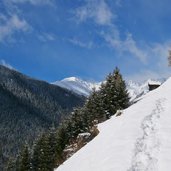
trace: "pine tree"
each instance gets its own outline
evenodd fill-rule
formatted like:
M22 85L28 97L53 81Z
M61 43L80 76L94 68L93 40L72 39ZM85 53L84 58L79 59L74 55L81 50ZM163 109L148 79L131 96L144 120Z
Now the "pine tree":
M123 79L122 80L122 76L120 73L119 69L116 67L114 71L108 75L106 81L102 86L100 92L101 92L101 96L103 103L103 107L105 110L106 115L107 117L115 114L118 109L123 109L127 107L128 107L129 103L129 95L126 88L126 85Z
M6 170L9 171L15 171L20 169L17 169L16 160L14 158L10 158L8 161L8 162Z
M49 147L48 152L49 160L48 164L49 162L49 168L53 168L52 169L56 167L57 163L56 164L57 157L55 152L56 152L57 145L57 141L56 134L54 126L52 129L51 127L48 137L48 149Z
M87 101L85 105L85 116L87 117L89 126L93 126L93 121L97 119L100 122L106 120L105 113L105 111L103 107L103 103L101 95L99 91L96 91L94 89L91 95Z
M64 160L63 154L63 150L64 150L69 141L69 139L66 129L66 125L62 125L58 130L57 135L57 147L55 151L56 155L56 161L58 165L62 163Z
M49 156L47 156L48 142L47 137L44 133L42 136L35 145L34 150L32 162L33 164L33 170L37 171L41 170L39 171L49 171L48 169L48 165L47 161Z
M30 156L28 146L25 146L20 156L20 158L19 171L30 171Z
M129 96L126 87L126 85L118 68L115 68L114 72L109 74L106 79L106 80L101 86L100 90L98 91L93 90L92 94L90 96L87 100L85 104L82 108L78 108L74 110L69 118L63 121L60 127L59 126L56 132L55 129L51 129L48 133L44 134L37 142L34 148L33 157L33 171L53 171L54 166L59 166L66 158L64 151L65 148L76 139L79 133L91 131L91 129L94 125L94 120L98 120L98 122L106 121L105 120L111 117L110 116L115 114L117 110L126 108L129 104Z

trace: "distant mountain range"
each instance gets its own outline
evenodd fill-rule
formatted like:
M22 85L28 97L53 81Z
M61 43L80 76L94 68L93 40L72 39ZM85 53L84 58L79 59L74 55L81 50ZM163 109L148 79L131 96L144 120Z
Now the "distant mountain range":
M86 81L79 78L73 77L68 77L70 78L66 78L60 81L57 81L51 84L57 85L61 87L65 88L78 94L81 95L88 97L91 93L94 87L97 91L100 88L101 82L96 82ZM166 80L164 79L155 80L153 79L148 79L142 83L138 83L131 81L132 80L126 82L127 88L130 95L131 101L133 101L137 98L141 96L146 94L149 90L148 86L149 82L151 84L161 84Z

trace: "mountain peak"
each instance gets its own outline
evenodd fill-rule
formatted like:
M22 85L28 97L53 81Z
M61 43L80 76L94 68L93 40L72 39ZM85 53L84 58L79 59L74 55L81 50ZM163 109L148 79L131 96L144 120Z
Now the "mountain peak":
M75 77L70 77L63 79L64 80L54 82L53 84L54 84L67 89L76 93L80 95L87 96L85 97L89 96L93 89L94 87L97 91L99 88L101 83L92 82L90 81L85 81L79 78Z
M60 81L72 81L75 82L80 81L82 80L76 77L67 77L69 78L65 78L62 80Z

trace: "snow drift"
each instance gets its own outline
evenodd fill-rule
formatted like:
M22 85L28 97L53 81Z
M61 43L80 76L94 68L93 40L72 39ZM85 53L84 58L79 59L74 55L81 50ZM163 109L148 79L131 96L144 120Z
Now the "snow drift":
M162 85L157 89L152 91L147 94L138 102L127 109L123 111L123 115L116 117L114 116L109 120L103 123L98 126L100 132L98 136L93 139L93 140L80 150L64 163L57 169L54 171L167 171L171 169L171 100L171 77Z

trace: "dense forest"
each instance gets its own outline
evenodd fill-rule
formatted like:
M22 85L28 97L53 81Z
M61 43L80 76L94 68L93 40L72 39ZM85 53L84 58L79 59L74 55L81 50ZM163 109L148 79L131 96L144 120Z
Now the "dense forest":
M50 129L51 127L56 128L60 123L73 109L73 107L82 106L86 98L77 95L65 89L47 83L43 81L39 81L26 76L14 70L7 68L3 66L0 66L0 122L1 120L0 129L0 170L6 170L5 166L15 159L18 155L22 148L25 143L29 146L32 146L34 141L35 141L41 137L43 133Z
M110 73L107 77L105 82L101 86L99 91L94 90L90 96L86 101L83 107L76 108L69 117L64 120L57 129L53 127L47 132L41 136L38 140L34 142L34 146L30 147L26 144L16 161L9 164L8 169L12 171L14 170L19 171L39 171L37 170L46 171L52 171L61 164L69 157L97 135L98 133L97 124L104 121L108 119L113 115L117 114L118 116L122 114L122 109L129 107L129 97L124 80L123 79L118 68L116 68L113 73Z

